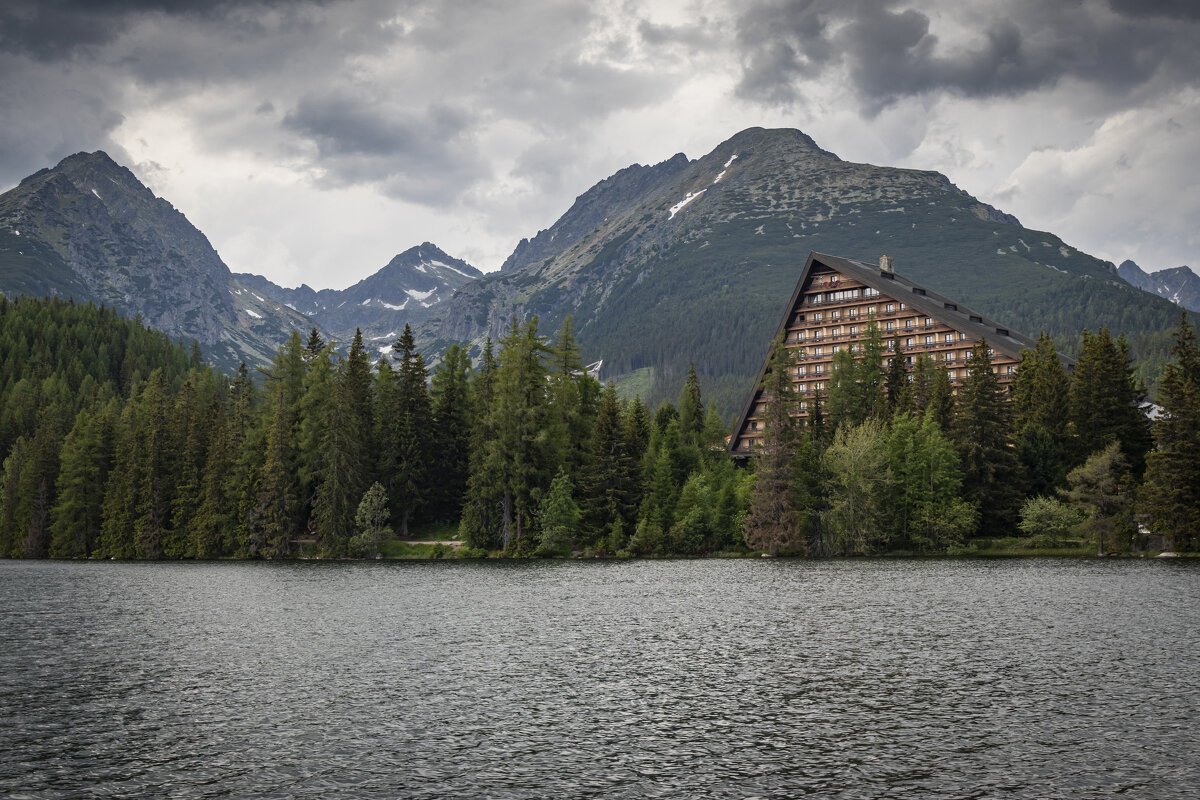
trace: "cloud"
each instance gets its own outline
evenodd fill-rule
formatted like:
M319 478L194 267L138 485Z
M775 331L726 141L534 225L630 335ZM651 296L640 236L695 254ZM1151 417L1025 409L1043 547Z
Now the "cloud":
M284 117L283 125L316 145L315 167L325 185L380 184L389 195L400 199L444 205L488 173L486 161L473 145L470 114L447 105L434 104L422 109L405 108L387 100L340 92L323 92L302 96L295 109Z
M940 92L971 98L1015 96L1073 79L1104 88L1114 101L1165 76L1157 91L1168 91L1200 74L1200 56L1193 45L1200 34L1200 16L1189 10L1195 4L1153 3L1146 7L1130 2L1075 4L1044 3L1031 0L975 8L947 2L836 2L832 0L763 0L746 6L737 23L742 65L738 96L754 101L787 105L803 98L804 83L820 76L844 80L851 97L868 116L905 98Z

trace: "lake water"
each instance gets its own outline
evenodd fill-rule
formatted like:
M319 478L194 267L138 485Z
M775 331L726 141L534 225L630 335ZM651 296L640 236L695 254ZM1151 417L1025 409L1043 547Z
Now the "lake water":
M1122 560L730 561L474 563L0 563L0 793L15 797L345 797L982 798L1197 797L1200 787L1200 563Z

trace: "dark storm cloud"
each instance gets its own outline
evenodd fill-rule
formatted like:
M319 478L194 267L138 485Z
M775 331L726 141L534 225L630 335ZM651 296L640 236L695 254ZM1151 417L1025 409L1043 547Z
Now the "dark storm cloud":
M443 203L449 201L487 174L485 162L477 151L471 135L471 115L446 105L434 104L420 111L392 106L377 98L340 91L316 93L302 97L293 111L284 116L283 125L313 143L319 152L316 160L326 185L341 186L362 183L378 183L393 197L420 202Z
M832 67L843 66L856 92L856 103L871 114L903 97L942 91L975 98L1014 96L1074 77L1116 95L1141 86L1162 74L1166 83L1193 82L1200 63L1194 44L1200 27L1184 18L1197 17L1192 4L1114 0L1111 8L1103 3L1064 4L1027 1L972 9L957 3L855 2L828 0L765 0L745 8L738 21L738 41L743 67L737 92L746 99L785 105L800 99L798 82L820 76ZM942 41L934 27L938 9L972 33L968 42Z
M81 0L7 0L0 12L0 50L25 54L43 60L53 60L70 56L76 49L100 46L112 42L128 28L130 19L150 12L183 17L204 17L223 13L234 7L273 5L279 0L259 0L255 2L237 3L231 0Z

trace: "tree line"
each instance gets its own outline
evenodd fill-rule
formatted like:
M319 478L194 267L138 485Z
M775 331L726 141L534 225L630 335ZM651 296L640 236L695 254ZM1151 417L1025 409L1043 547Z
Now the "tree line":
M924 355L907 374L899 357L891 357L873 324L861 359L839 352L825 395L798 396L788 375L793 351L775 341L762 387L767 400L745 540L755 550L833 555L902 551L922 553L970 552L973 538L1026 536L1031 547L1053 547L1068 541L1093 541L1100 551L1125 551L1147 544L1147 531L1165 546L1194 551L1200 543L1200 350L1184 313L1160 385L1157 407L1147 402L1124 336L1113 338L1107 329L1082 332L1078 359L1069 371L1045 333L1022 357L1012 383L1005 387L994 372L986 340L972 349L967 376L955 392L946 370Z
M825 394L798 397L787 376L788 350L776 344L766 376L768 402L760 452L741 470L725 450L727 427L690 369L677 399L652 409L586 374L569 318L550 338L539 333L537 319L514 322L473 364L463 347L451 346L431 370L407 330L377 359L357 334L344 352L317 333L293 333L266 368L225 375L204 364L198 351L104 309L63 300L0 299L0 555L7 557L212 558L362 557L377 554L386 540L433 527L459 535L465 555L697 555L759 551L831 555L889 552L959 552L975 537L1025 533L1045 541L1089 536L1109 550L1133 547L1138 521L1182 549L1196 549L1200 514L1200 355L1185 317L1160 385L1161 414L1150 425L1127 345L1107 331L1085 332L1075 370L1067 371L1047 336L1024 355L1011 389L998 383L985 342L975 349L970 374L955 392L944 368L922 358L909 376L872 329L863 359L840 353Z
M487 342L477 367L454 345L430 371L408 327L381 358L373 359L358 333L344 354L313 330L305 340L295 331L259 376L244 367L229 377L202 363L198 352L103 309L58 300L0 299L4 352L0 440L5 454L0 482L0 554L7 557L208 558L348 557L374 555L389 536L408 537L413 526L457 530L468 554L700 554L744 548L740 526L748 504L749 474L736 472L724 448L725 426L713 407L703 407L698 376L690 371L678 404L664 403L653 413L638 399L626 401L585 372L570 319L549 339L538 334L537 319L514 323L497 343Z

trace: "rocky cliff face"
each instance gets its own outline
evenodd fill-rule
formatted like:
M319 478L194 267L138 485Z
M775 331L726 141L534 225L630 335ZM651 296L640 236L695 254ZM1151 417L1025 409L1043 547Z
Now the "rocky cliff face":
M349 341L356 328L361 328L365 339L376 343L377 349L387 349L407 324L415 326L428 319L463 285L484 275L479 270L463 261L452 257L433 244L426 242L396 256L382 269L345 290L324 289L317 291L305 285L295 289L282 288L260 276L240 274L236 277L249 286L307 316L319 327L329 331L341 341Z
M500 335L512 317L538 315L544 332L572 314L587 359L605 359L605 379L648 368L654 372L653 397L673 396L692 359L729 410L743 399L810 249L870 261L892 254L899 272L1034 336L1041 330L1068 335L1110 320L1115 331L1130 305L1155 303L1120 281L1111 265L1073 249L1051 234L1023 228L1017 219L973 198L940 173L846 163L799 131L750 128L693 162L680 155L653 167L630 166L584 193L553 226L519 245L502 270L463 287L421 334L434 350L447 343ZM1146 328L1162 329L1163 307L1152 307L1143 318Z
M1200 277L1187 266L1183 266L1147 273L1131 260L1127 260L1118 265L1118 274L1131 285L1165 298L1177 305L1194 312L1200 312Z
M40 171L0 197L0 290L6 294L60 295L110 306L131 317L140 313L146 324L176 337L198 340L209 359L227 368L244 359L253 364L266 362L291 329L309 324L301 315L266 300L251 303L239 296L231 274L203 234L167 201L157 197L130 172L101 152L72 155L53 168Z

